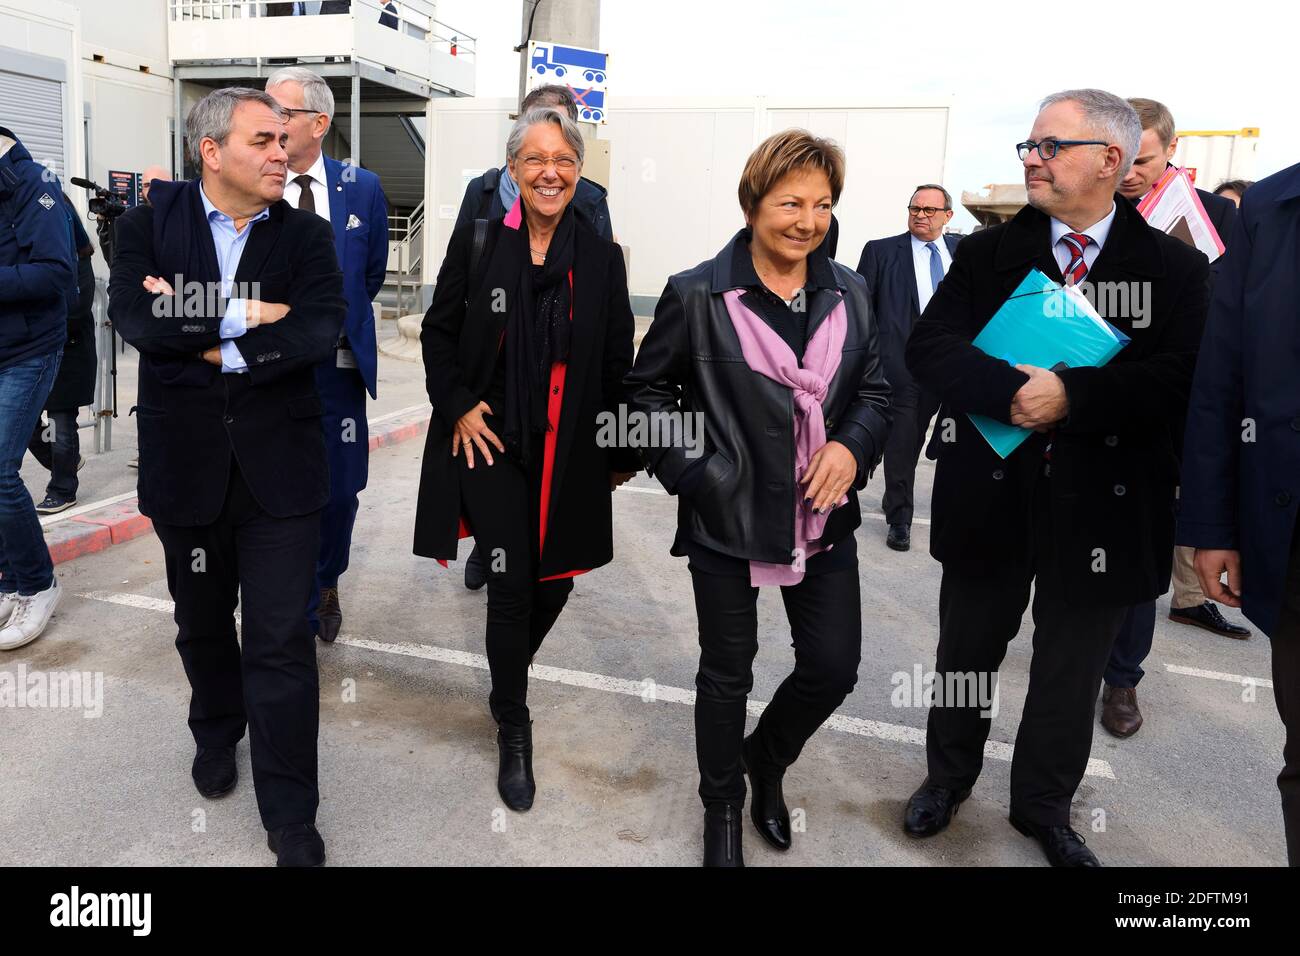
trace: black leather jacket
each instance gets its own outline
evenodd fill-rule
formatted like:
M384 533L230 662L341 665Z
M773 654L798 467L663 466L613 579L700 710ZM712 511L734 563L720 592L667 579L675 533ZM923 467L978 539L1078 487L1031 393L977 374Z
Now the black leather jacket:
M643 413L702 413L704 431L702 476L679 499L677 536L672 554L685 554L684 537L735 558L789 564L793 558L795 495L802 491L794 482L794 415L791 389L749 369L721 294L737 286L731 267L737 244L746 240L742 229L716 258L670 278L626 382L631 409ZM843 294L849 323L841 363L823 403L828 440L840 440L858 459L857 489L862 489L882 456L890 423L889 386L883 375L876 327L864 281L856 272L827 259L837 290L821 289L808 298L808 338ZM672 495L678 493L678 480L694 460L680 442L674 446L639 449L648 469ZM848 504L831 512L821 542L832 544L853 531L861 522L857 494L850 494Z

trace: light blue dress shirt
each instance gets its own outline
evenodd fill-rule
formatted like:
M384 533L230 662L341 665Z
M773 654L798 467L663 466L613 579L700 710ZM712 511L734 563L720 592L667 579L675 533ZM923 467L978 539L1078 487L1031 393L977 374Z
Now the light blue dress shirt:
M269 208L249 220L242 230L236 230L233 219L216 208L209 200L200 183L201 197L214 242L221 278L223 298L230 295L244 247L255 223L269 217ZM247 373L247 365L233 340L243 335L247 330L246 318L247 300L236 298L229 301L219 327L219 335L223 341L220 347L223 373Z

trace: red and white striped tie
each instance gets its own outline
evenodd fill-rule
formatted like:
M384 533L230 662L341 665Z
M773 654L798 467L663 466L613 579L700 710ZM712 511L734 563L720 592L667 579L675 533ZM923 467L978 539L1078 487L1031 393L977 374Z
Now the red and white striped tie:
M1084 252L1091 241L1087 235L1072 232L1063 235L1059 241L1065 245L1070 257L1068 265L1063 274L1067 284L1072 285L1078 285L1086 277L1088 270Z

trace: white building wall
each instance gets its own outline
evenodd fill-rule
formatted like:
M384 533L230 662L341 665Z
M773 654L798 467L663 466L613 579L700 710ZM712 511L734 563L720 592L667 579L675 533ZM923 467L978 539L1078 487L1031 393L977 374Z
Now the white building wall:
M846 153L846 183L836 214L841 226L837 259L853 268L866 241L906 230L906 205L915 184L943 181L948 143L947 102L906 105L852 101L809 104L753 98L719 100L621 98L600 136L612 140L609 206L617 240L629 248L631 294L658 297L668 276L712 257L743 222L735 190L750 151L771 132L797 125L837 141ZM429 122L425 283L432 283L444 254L468 177L489 166L502 164L513 100L483 99L433 101Z

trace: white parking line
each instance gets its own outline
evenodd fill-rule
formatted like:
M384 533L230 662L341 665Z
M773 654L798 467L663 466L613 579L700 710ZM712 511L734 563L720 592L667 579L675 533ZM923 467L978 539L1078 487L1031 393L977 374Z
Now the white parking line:
M588 689L637 697L648 702L671 703L692 706L696 695L693 690L658 683L650 679L634 680L545 665L532 665L528 678ZM476 653L411 642L383 642L341 635L334 643L359 649L485 670L489 669L487 657ZM925 731L917 728L836 714L822 726L831 730L898 743L925 747ZM174 609L173 602L141 595L93 591L79 595L87 599L156 612L171 613ZM991 741L985 744L985 757L1010 762L1014 751L1013 745ZM1093 758L1088 761L1085 773L1090 776L1116 780L1109 761ZM759 716L768 703L750 698L747 706L750 716Z
M1213 671L1165 663L1166 672L1233 683L1242 686L1254 686L1270 688L1274 686L1271 679Z

